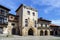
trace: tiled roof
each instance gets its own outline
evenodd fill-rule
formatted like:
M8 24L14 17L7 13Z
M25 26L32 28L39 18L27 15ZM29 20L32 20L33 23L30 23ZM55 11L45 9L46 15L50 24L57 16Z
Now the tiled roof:
M50 20L42 19L44 18L39 18L38 21L42 21L51 22Z
M11 10L6 7L1 5L0 6L0 7L5 9L9 11Z
M50 23L50 27L59 27L59 25L51 24Z

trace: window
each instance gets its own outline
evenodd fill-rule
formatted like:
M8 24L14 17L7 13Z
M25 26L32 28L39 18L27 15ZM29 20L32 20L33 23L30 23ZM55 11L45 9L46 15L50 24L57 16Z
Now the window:
M0 18L0 23L4 23L4 19L2 18Z
M43 27L45 27L45 24L43 24Z
M26 11L28 12L28 15L30 15L30 11Z
M41 24L38 24L39 27L41 27Z
M47 27L47 24L44 25Z
M25 19L25 26L28 26L28 19Z
M5 10L2 10L1 8L0 13L0 14L5 16L6 15Z
M13 24L12 22L12 26L15 26L14 22Z
M46 26L49 27L49 25Z
M0 23L2 23L2 18L0 18Z
M35 22L35 28L36 26L36 20Z
M28 21L29 20L25 19L25 23L28 23Z
M1 10L1 13L4 14L6 12L3 10Z
M3 34L3 29L4 28L0 27L0 34Z
M41 28L43 25L44 24L41 24Z
M33 11L33 16L35 16L35 13Z
M7 23L7 21L8 20L4 19L4 23Z
M7 23L7 19L8 18L4 17L4 23Z

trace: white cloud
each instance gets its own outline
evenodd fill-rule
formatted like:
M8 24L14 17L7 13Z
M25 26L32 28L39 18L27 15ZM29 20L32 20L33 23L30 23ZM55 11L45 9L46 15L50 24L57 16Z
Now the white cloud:
M33 0L31 1L35 4L42 5L50 5L56 7L60 7L60 0Z
M33 4L38 5L45 5L50 6L45 9L44 10L45 13L47 14L52 10L55 8L60 8L60 0L32 0ZM59 16L59 13L58 14Z
M60 20L52 20L52 23L60 26Z

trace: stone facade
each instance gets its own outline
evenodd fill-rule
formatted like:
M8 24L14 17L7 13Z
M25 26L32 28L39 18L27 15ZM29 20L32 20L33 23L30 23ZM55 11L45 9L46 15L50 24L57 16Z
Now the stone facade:
M50 29L51 31L49 24L51 24L51 21L41 18L39 18L38 21L38 35L41 36L45 36L43 35L47 36L45 35L50 35Z
M46 35L50 35L52 30L54 31L53 29L58 29L54 27L57 27L57 26L55 26L53 24L54 28L50 25L51 24L51 21L45 19L42 19L42 18L38 18L38 13L37 10L31 7L21 4L18 9L16 10L16 15L14 15L9 13L7 19L8 19L8 25L6 25L6 27L3 27L3 34L6 34L6 35L21 35L21 36L32 36L33 35L33 36L46 36ZM10 10L5 8L7 10L9 11ZM5 26L5 25L4 26ZM54 33L54 32L53 33Z

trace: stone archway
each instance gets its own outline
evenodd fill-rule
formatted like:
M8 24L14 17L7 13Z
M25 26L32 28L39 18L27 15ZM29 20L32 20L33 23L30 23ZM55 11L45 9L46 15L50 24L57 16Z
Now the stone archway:
M55 31L55 35L58 35L57 31Z
M46 29L45 31L45 35L48 35L48 31Z
M43 36L43 30L40 31L40 36Z
M30 28L28 31L28 35L34 35L34 33L32 29Z
M54 31L50 31L50 35L54 35Z
M12 28L12 34L15 35L16 33L16 29L14 28Z

